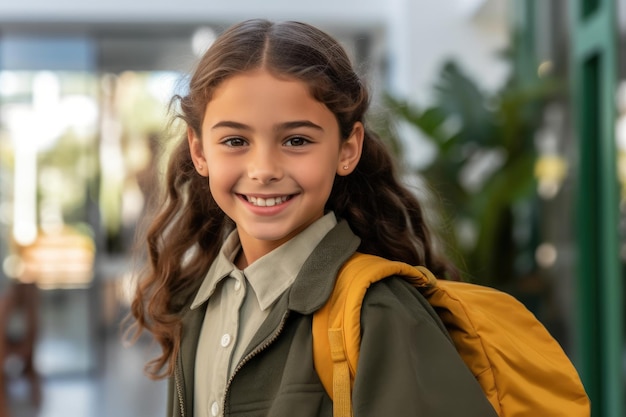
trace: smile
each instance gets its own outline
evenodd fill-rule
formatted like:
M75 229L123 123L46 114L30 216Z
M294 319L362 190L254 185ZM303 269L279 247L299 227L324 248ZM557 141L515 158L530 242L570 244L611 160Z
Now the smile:
M258 207L270 207L278 205L283 203L289 200L292 196L284 196L264 198L251 196L244 196L245 199L251 204Z

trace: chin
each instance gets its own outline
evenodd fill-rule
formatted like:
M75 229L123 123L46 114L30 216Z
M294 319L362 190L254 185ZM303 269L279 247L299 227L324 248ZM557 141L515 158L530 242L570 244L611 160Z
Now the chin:
M258 241L266 242L267 243L280 242L288 240L289 233L276 233L274 230L273 232L261 233L263 232L255 233L251 233L250 236L254 239Z
M277 229L276 225L267 225L267 227L258 227L250 229L244 231L244 233L251 237L251 238L260 242L271 243L278 242L281 244L288 240L302 230L302 227L290 228L283 228Z

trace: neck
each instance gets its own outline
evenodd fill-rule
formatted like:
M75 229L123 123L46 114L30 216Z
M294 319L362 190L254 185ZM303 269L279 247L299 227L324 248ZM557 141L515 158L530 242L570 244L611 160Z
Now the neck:
M244 252L241 248L237 255L234 262L235 266L241 270L245 269L249 264L246 257Z

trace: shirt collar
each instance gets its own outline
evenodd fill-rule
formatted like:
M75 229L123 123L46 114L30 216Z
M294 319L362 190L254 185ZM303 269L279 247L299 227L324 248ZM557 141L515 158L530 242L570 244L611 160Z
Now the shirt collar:
M337 223L334 213L330 212L312 224L306 229L285 243L254 262L242 271L256 295L260 308L264 310L271 306L282 293L293 284L302 266L314 249L329 231L335 227ZM234 260L241 247L238 234L235 229L226 239L216 259L211 266L191 306L192 310L205 302L211 297L220 281L238 269L234 264Z
M191 306L191 309L195 309L202 304L207 301L209 297L213 294L217 286L221 280L229 276L236 268L233 263L236 255L240 249L240 244L237 232L234 229L223 243L221 250L209 269L201 285Z

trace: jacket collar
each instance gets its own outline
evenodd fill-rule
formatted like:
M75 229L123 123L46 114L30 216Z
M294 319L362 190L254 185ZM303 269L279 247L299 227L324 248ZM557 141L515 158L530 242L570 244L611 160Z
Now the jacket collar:
M357 249L360 244L360 238L354 234L345 220L341 220L321 241L303 265L297 277L288 294L287 308L303 314L310 314L323 306L328 299L334 286L336 277L340 268Z
M277 331L290 310L305 315L312 314L326 303L333 289L339 269L357 249L360 243L360 239L351 230L346 221L342 220L323 238L303 265L294 283L288 291L280 297L267 318L258 330L246 349L244 357L257 348L267 343Z

